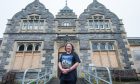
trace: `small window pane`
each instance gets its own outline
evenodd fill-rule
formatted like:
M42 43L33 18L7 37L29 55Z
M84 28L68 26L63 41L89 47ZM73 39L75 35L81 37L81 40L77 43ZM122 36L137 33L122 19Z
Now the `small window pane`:
M33 20L32 20L30 21L29 22L29 28L27 29L32 30L34 25L33 23Z
M38 18L39 20L39 16L35 16L36 21Z
M93 26L93 20L89 20L89 26Z
M70 26L70 23L66 22L62 24L64 25L62 26Z
M34 23L34 29L37 30L38 30L39 26L39 24L38 20L35 20Z
M107 24L105 24L105 28L108 29L109 27L109 25Z
M38 43L35 47L35 51L39 51L40 47L40 45Z
M99 16L99 19L103 19L103 16Z
M41 29L42 30L44 26L44 21L40 21L40 25L39 29Z
M99 28L98 24L95 24L95 28L98 29L99 29Z
M104 21L108 23L109 21L110 20L106 20Z
M28 51L32 51L33 50L33 46L32 45L28 45L27 50Z
M89 20L89 22L93 22L93 20Z
M108 50L113 50L113 45L112 44L108 44Z
M30 19L33 20L34 18L34 16L30 16Z
M94 19L98 19L98 17L96 16L94 16Z
M104 29L104 27L101 23L100 25L100 28L103 29Z
M103 20L101 20L98 22L99 26L100 29L104 29L104 27Z
M96 43L94 44L93 45L93 50L98 50L98 44Z
M100 45L100 49L103 50L107 49L105 47L105 43L101 43Z
M109 22L105 22L105 27L106 29L110 29L110 27Z
M25 49L24 45L20 45L19 48L18 52L19 51L24 51L24 47Z
M28 23L25 19L23 22L22 29L24 30L28 28Z
M98 20L94 20L94 25L95 29L99 29L99 25Z

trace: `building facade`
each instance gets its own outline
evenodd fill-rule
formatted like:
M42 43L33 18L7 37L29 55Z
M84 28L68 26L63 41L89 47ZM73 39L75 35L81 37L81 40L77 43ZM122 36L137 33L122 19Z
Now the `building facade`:
M138 37L132 37L130 38L129 36L128 41L129 41L130 47L132 58L129 59L132 61L132 68L135 69L137 70L135 71L139 74L137 75L140 76L140 65L139 67L140 63L140 38Z
M8 21L6 29L3 38L0 51L0 74L7 71L14 70L22 72L28 68L39 68L49 66L51 66L53 70L53 76L57 77L58 73L58 61L59 57L64 50L64 46L67 42L71 42L75 46L75 50L81 59L81 63L79 68L84 65L94 64L96 66L100 66L109 67L113 69L132 69L131 65L134 63L132 57L131 50L135 49L135 44L133 47L133 41L129 44L127 36L121 19L120 19L103 5L96 0L93 0L79 17L74 13L72 9L70 9L67 5L55 16L51 13L45 7L39 0L35 0L35 1L27 5L24 9L17 13L10 19ZM135 39L130 39L131 41ZM132 43L132 46L129 45Z
M0 45L1 47L2 39L2 38L0 38Z

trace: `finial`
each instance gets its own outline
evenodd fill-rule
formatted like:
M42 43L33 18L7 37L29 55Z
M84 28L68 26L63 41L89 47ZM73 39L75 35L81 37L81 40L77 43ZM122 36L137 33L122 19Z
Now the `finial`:
M66 7L67 5L67 0L66 1Z

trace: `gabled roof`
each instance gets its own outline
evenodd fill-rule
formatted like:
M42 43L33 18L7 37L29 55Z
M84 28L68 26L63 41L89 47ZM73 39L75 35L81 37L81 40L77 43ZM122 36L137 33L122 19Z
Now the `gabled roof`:
M120 23L120 20L117 15L112 12L108 9L102 4L96 0L92 0L94 1L90 4L88 6L84 11L81 15L80 13L79 20L81 21L80 24L86 25L87 18L92 17L92 16L97 14L104 15L105 18L110 19L111 19L112 24L118 28L119 30L120 25L119 27Z
M67 6L66 6L59 12L66 13L73 13L73 10L71 9Z
M64 18L68 18L72 19L72 18L76 19L77 18L77 14L76 16L72 9L70 9L67 5L62 9L60 11L56 16L57 20L59 17L60 19Z
M27 15L33 14L37 14L41 15L41 18L48 18L48 17L52 19L54 18L53 14L49 12L49 10L45 8L45 5L39 2L41 1L38 0L34 0L34 1L26 6L25 9L24 9L21 11L17 13L13 16L12 20L20 20L22 18L26 18Z

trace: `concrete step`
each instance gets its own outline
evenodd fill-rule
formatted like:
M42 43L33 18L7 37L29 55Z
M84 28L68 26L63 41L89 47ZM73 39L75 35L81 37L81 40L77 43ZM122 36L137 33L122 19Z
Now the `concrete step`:
M51 79L49 83L46 84L59 84L60 82L58 78L55 78ZM77 83L78 84L89 84L82 78L78 78Z
M59 84L59 82L60 82L58 78L54 78L52 79L51 79L49 83L46 84Z

